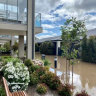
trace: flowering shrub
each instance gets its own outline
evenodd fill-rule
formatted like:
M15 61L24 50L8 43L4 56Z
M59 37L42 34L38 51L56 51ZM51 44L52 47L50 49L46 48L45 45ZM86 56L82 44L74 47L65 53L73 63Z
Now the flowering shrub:
M32 61L34 65L44 66L44 64L42 60L40 60L36 59Z
M88 92L83 91L81 92L76 94L75 96L90 96L86 93Z
M25 90L27 88L29 81L30 81L28 68L22 63L20 62L16 62L18 63L13 64L13 62L9 62L5 65L4 70L4 76L8 82L9 87L11 91Z
M39 81L38 74L35 72L33 72L30 76L30 85L35 85L39 83Z
M44 75L46 72L46 68L45 67L41 67L36 70L36 71L38 75L39 79L40 77L40 76Z
M38 84L36 90L39 94L45 94L47 91L47 86L44 84Z
M35 71L41 67L37 65L34 65L32 61L30 59L26 59L28 60L25 60L24 64L27 66L30 73L31 74Z
M50 72L46 72L45 74L40 77L43 83L47 84L51 89L55 90L59 87L61 83L58 77L58 75L57 77L54 73Z
M72 96L72 94L71 89L72 89L71 85L67 84L63 85L61 84L58 88L58 92L59 96Z

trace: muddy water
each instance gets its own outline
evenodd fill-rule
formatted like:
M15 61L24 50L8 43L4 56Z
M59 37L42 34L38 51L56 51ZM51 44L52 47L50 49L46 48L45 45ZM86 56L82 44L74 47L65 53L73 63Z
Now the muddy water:
M74 66L73 82L74 86L76 86L76 88L74 92L76 92L84 89L88 91L87 92L91 95L89 96L96 96L96 64L94 64L83 62L79 60L78 61ZM66 60L62 57L58 56L58 64L57 69L54 70L54 56L46 56L46 59L50 60L50 61L52 64L50 70L51 71L56 73L60 78L63 84L65 81L65 79L66 75L65 77L66 67ZM71 73L73 72L70 72L69 78L69 82L71 85L72 81L72 77ZM36 58L41 59L41 55L38 53L36 53Z

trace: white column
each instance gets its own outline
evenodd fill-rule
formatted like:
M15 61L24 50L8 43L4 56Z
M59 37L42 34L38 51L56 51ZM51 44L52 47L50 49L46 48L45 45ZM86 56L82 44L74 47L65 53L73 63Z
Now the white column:
M24 37L25 36L21 35L19 37L19 44L18 57L20 58L24 57Z
M27 59L34 59L35 57L35 48L34 39L35 41L34 36L35 38L34 33L34 21L35 17L34 19L35 15L34 17L35 9L35 0L27 0L28 2L28 8L27 6L28 10L28 17L27 21L28 19L27 24L28 22L27 29L28 29L27 32Z
M58 57L58 48L60 48L60 41L57 41L56 44L56 54Z

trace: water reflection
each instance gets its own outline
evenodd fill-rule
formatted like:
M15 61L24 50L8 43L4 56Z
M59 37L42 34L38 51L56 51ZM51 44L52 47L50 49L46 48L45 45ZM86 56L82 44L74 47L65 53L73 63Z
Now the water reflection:
M88 91L87 92L90 94L88 95L95 96L96 96L96 64L93 64L80 61L80 62L74 65L74 71L73 78L74 78L73 80L73 84L75 87L74 93L76 93L76 92L84 89ZM55 72L62 82L63 83L67 81L65 81L66 79L66 73L65 75L66 67L66 62L65 64L66 60L62 57L58 57L58 64L57 69L54 69L54 56L46 56L47 59L50 60L51 64L52 63L50 70L50 71ZM70 75L68 77L69 80L68 81L71 85L72 83L72 72L70 72ZM41 57L41 55L40 54L36 54L36 58L40 59Z

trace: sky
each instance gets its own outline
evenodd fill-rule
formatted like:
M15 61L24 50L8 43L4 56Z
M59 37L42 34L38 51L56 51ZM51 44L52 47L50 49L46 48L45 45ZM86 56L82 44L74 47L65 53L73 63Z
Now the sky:
M61 35L61 30L60 30L62 25L64 25L64 23L66 20L67 19L72 18L70 17L75 17L79 20L84 20L85 22L86 27L88 30L96 28L96 0L35 0L36 4L35 9L37 13L41 13L41 21L43 22L41 22L43 30L43 32L35 36L40 39L50 37L57 36Z

